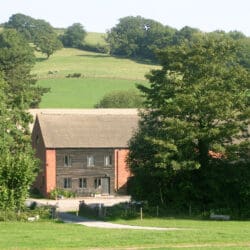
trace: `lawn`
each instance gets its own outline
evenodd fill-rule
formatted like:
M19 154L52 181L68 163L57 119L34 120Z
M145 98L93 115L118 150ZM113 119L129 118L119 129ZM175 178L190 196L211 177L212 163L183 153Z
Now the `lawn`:
M171 231L157 231L135 230L123 230L88 228L84 226L78 225L50 222L36 222L32 223L24 222L17 223L11 222L0 223L0 249L134 249L132 250L141 249L246 249L250 248L250 222L243 222L229 221L223 222L191 220L163 219L146 219L142 221L138 220L122 221L118 221L121 223L152 226L171 227L177 227L183 230Z
M158 66L140 63L127 59L112 57L108 55L67 48L57 52L47 60L43 55L37 53L37 61L32 73L37 75L38 80L37 85L51 88L51 92L44 96L40 105L41 108L92 108L103 96L105 94L114 90L126 90L135 88L135 83L142 83L146 84L145 74L149 73L151 69L156 69ZM81 78L67 78L68 74L81 73Z

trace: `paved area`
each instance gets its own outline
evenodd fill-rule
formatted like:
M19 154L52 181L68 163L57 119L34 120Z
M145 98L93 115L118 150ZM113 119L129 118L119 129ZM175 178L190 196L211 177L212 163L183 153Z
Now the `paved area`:
M152 227L148 227L136 226L117 224L108 222L92 220L87 218L79 217L78 216L63 212L59 212L59 218L66 223L73 223L83 225L89 227L103 228L116 229L121 229L140 230L151 230L164 231L181 230L178 228L168 228Z
M55 205L58 207L58 211L62 212L71 211L78 211L80 201L84 201L86 205L87 204L95 204L100 203L105 205L106 206L112 206L116 204L118 204L122 202L129 202L131 198L129 197L131 196L102 196L98 197L86 197L67 199L54 200L46 199L28 199L27 202L32 202L34 201L38 203L36 204L51 205Z
M128 202L131 200L130 196L108 196L104 197L103 196L99 197L84 197L72 199L62 199L58 200L42 199L28 199L27 202L28 203L36 202L37 204L50 205L57 205L58 217L66 223L73 223L83 225L88 227L105 228L117 229L148 230L168 231L173 230L181 230L177 228L168 228L150 227L146 227L126 225L118 224L107 222L94 220L78 216L66 212L73 211L77 212L79 207L79 203L82 201L89 205L92 204L98 204L100 203L106 206L112 206L119 203L124 202Z

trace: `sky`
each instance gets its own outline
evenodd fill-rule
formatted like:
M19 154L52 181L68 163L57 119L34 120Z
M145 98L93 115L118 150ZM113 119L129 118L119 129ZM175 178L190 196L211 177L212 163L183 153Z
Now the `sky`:
M65 28L75 23L81 23L88 32L105 32L113 27L118 23L120 18L128 16L141 16L145 18L152 19L161 23L177 29L187 26L200 29L201 31L208 32L216 30L223 30L227 32L235 30L240 31L250 37L250 0L69 0L0 0L0 23L7 22L10 16L17 13L21 13L37 19L43 19L50 23L53 27L61 28Z

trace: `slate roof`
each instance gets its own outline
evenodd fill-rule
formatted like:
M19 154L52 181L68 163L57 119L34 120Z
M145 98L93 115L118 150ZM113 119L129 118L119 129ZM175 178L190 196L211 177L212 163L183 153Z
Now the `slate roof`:
M36 115L39 123L46 148L127 148L129 139L130 139L137 128L139 118L136 110L118 111L112 112L112 110L103 112L99 111L75 112L61 112L58 113L54 112L41 112Z

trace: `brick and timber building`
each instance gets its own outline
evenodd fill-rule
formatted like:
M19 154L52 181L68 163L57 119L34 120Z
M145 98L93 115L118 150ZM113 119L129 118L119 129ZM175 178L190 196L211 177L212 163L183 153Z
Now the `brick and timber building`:
M35 114L35 121L32 132L32 144L37 156L40 160L40 170L34 185L44 196L48 197L51 191L56 188L69 190L76 193L77 196L87 196L95 194L107 195L122 194L126 194L126 188L128 179L131 175L126 163L126 159L128 152L128 142L138 126L138 117L137 110L133 109L120 109L66 110L41 110L31 110L31 114Z

